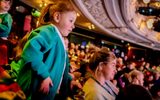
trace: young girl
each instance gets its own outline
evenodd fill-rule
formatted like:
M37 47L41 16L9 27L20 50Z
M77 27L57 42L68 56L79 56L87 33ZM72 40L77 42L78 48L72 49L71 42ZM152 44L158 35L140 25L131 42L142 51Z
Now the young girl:
M71 32L73 28L75 28L74 24L76 20L76 13L73 7L73 6L68 3L64 3L63 1L57 1L52 4L50 4L43 9L41 15L39 19L39 27L31 32L31 34L29 37L27 42L24 47L21 57L21 62L20 67L21 67L17 80L23 91L26 93L27 99L50 100L54 100L55 96L59 91L60 87L63 83L68 83L68 81L72 79L71 78L68 73L69 69L69 67L67 61L67 56L64 42L63 37L66 37Z
M10 32L12 24L12 18L10 14L8 12L11 6L12 2L11 0L0 0L0 37L3 39L7 39L8 36Z
M12 22L12 18L10 14L8 12L11 6L12 2L12 0L0 0L0 52L1 50L0 55L0 65L3 65L8 64L8 50L7 43L7 39L11 30Z

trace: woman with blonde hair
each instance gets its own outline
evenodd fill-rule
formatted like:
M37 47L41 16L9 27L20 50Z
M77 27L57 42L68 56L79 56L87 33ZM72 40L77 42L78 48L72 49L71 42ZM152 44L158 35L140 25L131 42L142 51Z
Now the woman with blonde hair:
M86 81L83 87L83 91L85 92L85 100L114 100L116 95L117 95L118 91L116 88L116 87L109 81L113 79L116 72L116 57L113 52L109 51L109 49L105 47L104 47L99 50L95 50L94 54L93 55L90 59L89 63L89 67L91 72L90 78Z
M134 70L130 72L129 75L129 81L131 84L135 84L143 86L144 80L144 76L142 72L137 70Z

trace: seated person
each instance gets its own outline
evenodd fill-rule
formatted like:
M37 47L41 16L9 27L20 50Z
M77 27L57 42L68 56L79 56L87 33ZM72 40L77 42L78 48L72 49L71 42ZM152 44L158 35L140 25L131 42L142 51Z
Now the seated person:
M140 85L133 84L126 86L124 89L120 90L120 91L117 97L116 96L116 100L152 100L152 97L149 91L142 86Z
M108 48L104 47L99 50L95 50L95 52L91 58L90 59L89 63L89 67L91 71L90 77L85 83L83 87L83 90L85 94L84 98L86 99L84 100L115 100L116 95L118 94L118 89L117 91L116 87L109 81L113 79L116 72L116 57L113 52L109 51Z

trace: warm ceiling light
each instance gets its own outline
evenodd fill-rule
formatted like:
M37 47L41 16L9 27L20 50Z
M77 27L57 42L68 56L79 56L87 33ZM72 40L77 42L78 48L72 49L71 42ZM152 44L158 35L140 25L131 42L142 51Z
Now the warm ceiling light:
M47 6L47 3L44 3L44 6Z
M92 29L91 26L89 26L87 27L91 30Z
M132 47L128 46L128 50L131 50L131 48Z
M144 3L148 4L150 1L151 0L143 0Z
M154 19L148 19L146 22L147 28L151 29L153 27Z
M92 24L91 23L88 27L90 30L95 29L95 26Z
M44 0L42 0L40 4L39 3L39 7L41 7L41 8L48 5L47 4Z
M95 29L95 27L92 23L91 25L92 29Z
M81 16L79 15L81 14L77 13L77 17Z
M39 3L39 7L42 7L44 5L40 4Z
M146 25L145 21L142 20L140 24L139 25L139 29L142 30L146 27Z
M154 2L149 4L150 7L158 8L159 10L160 6L160 2L158 1Z

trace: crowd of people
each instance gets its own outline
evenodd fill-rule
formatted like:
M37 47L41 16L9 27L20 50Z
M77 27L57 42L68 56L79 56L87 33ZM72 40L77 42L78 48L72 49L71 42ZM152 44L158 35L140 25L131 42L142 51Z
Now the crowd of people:
M124 57L116 57L116 62L115 66L111 64L110 65L114 69L110 70L106 68L112 76L114 78L107 79L112 83L110 87L112 91L116 91L116 92L112 92L115 94L113 98L120 98L116 100L133 100L137 99L140 100L145 98L148 100L159 100L160 98L159 94L160 92L160 67L158 66L152 65L151 66L149 62L146 62L144 58L137 60L133 59L129 60L126 56ZM73 74L74 78L80 82L86 89L84 89L84 91L92 89L91 93L94 92L94 86L91 86L91 83L86 82L89 78L90 74L88 74L88 72L93 74L94 73L95 75L98 74L97 70L93 70L92 67L96 66L99 68L100 65L95 65L98 63L95 63L97 61L99 61L100 57L104 58L104 54L100 56L100 53L98 56L96 55L98 54L93 52L95 48L96 49L100 50L102 53L104 47L98 47L92 44L88 45L84 48L83 48L78 44L70 43L68 53L69 53L71 68L70 72ZM125 99L117 95L130 95ZM143 93L148 93L149 97L146 96L142 97ZM132 88L135 87L135 91L133 91L129 88ZM96 60L95 61L92 65L92 59ZM130 93L131 91L131 94L124 94L123 92ZM101 88L96 88L97 92ZM138 92L136 91L142 91L142 94ZM109 48L105 50L106 52L110 49ZM84 94L85 97L90 95ZM91 58L95 56L96 56L98 57L93 58ZM107 78L107 72L105 72ZM102 75L96 75L100 77ZM114 53L115 52L109 51L110 52ZM110 61L114 61L113 59ZM106 78L106 82L108 82L107 80ZM104 97L102 93L102 97ZM104 98L101 100L105 100ZM111 86L115 86L113 87L112 88ZM117 91L121 91L119 92L118 93ZM98 64L100 64L101 60L100 62ZM105 69L102 70L105 71ZM88 84L88 86L85 85ZM154 88L156 87L157 89ZM154 89L154 94L153 92ZM95 96L90 96L93 97Z
M12 2L11 0L0 0L0 20L0 78L0 99L5 99L14 100L18 99L25 100L25 99L30 100L34 99L43 100L65 100L69 99L78 100L143 100L160 100L160 66L151 65L143 59L136 61L127 59L127 55L123 57L116 56L113 51L109 48L104 46L100 47L90 43L90 44L84 46L79 44L74 43L69 41L67 37L69 34L75 27L74 23L75 23L77 16L76 10L72 4L61 1L59 1L49 4L43 9L39 18L39 23L37 27L33 31L29 32L19 41L18 40L17 46L11 51L15 53L9 64L7 55L5 60L1 57L4 57L6 53L1 51L7 51L7 44L3 41L7 41L12 21L8 12ZM5 18L1 18L1 14L3 17L7 16L5 21ZM5 25L8 29L3 29Z

